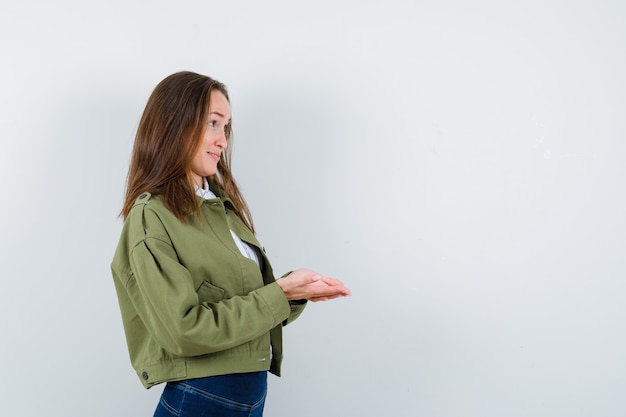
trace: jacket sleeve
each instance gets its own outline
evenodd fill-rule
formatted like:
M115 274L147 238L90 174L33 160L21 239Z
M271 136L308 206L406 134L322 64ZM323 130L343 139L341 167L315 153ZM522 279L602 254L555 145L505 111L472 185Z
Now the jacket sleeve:
M225 350L245 343L262 335L289 318L291 313L289 304L283 292L276 283L269 284L245 295L237 296L214 303L201 302L193 284L189 271L178 262L177 256L170 242L166 238L145 237L130 249L129 260L132 273L126 284L127 291L139 316L154 339L166 350L178 356L195 356Z
M305 308L307 304L307 300L295 300L289 302L291 312L288 318L283 322L283 327L291 323L295 320L301 315Z

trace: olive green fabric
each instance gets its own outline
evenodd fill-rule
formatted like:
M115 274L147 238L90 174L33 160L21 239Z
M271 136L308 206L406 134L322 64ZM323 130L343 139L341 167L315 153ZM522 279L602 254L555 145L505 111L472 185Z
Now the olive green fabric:
M199 198L202 216L200 223L191 215L186 224L178 220L165 206L161 198L145 193L139 197L124 224L120 239L111 267L119 302L131 362L145 388L165 381L187 379L213 375L268 370L279 376L282 357L282 326L297 318L306 304L290 303L276 282L269 262L259 242L235 214L233 205L227 197L206 200ZM256 247L261 255L261 268L253 261L241 255L228 229L233 230L242 240Z

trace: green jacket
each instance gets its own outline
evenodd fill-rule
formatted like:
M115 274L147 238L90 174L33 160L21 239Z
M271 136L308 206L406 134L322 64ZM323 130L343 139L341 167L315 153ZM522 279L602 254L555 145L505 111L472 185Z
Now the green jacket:
M279 376L282 357L282 326L297 318L304 308L304 304L290 303L274 279L272 269L261 245L234 212L233 204L226 196L208 200L199 198L203 222L199 225L194 216L190 216L186 224L178 220L165 206L160 196L144 193L137 200L125 222L111 266L132 365L146 388L165 381L188 379L214 375L268 370ZM230 228L244 241L258 248L262 258L261 267L241 254L233 240Z

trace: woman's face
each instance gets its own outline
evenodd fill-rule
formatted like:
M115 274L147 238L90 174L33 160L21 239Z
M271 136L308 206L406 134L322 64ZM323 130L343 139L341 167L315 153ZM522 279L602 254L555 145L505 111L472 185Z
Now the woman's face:
M203 185L203 177L214 175L217 171L217 165L220 159L221 152L226 149L227 145L225 130L231 119L230 108L229 102L223 94L216 90L212 90L210 97L210 105L206 128L205 129L198 149L191 163L191 169L194 181L201 189Z

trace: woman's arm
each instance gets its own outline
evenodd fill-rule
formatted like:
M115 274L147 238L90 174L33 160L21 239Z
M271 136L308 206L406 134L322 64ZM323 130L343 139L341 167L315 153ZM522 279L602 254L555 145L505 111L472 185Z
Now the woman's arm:
M135 246L130 253L130 263L132 274L126 284L126 288L136 311L153 338L166 350L179 356L195 356L228 349L242 344L263 335L289 317L290 307L284 293L278 284L274 283L262 287L247 294L216 301L202 301L194 287L190 273L178 260L175 252L169 243L159 239L148 238Z

